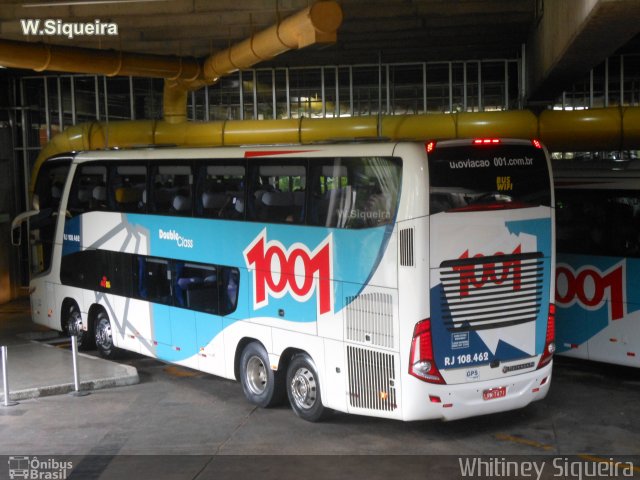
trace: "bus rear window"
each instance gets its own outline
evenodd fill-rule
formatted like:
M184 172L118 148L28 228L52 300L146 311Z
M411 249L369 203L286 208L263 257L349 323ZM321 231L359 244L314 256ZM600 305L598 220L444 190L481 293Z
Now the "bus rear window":
M496 146L456 146L436 148L429 156L430 188L430 214L448 211L469 211L532 207L542 205L551 207L550 178L544 151L530 146L501 144Z

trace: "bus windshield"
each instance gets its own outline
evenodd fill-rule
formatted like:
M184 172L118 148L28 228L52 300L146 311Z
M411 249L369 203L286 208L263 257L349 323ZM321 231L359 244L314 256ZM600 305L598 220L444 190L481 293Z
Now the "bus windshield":
M551 207L551 198L549 174L544 151L527 145L516 145L500 144L493 146L449 146L435 149L429 156L429 164L431 184L430 191L430 213L434 214L447 211L462 211L533 207L542 205Z
M40 213L31 219L30 229L31 237L37 252L39 252L38 258L31 262L31 269L33 274L38 274L49 270L51 266L52 253L57 217L63 190L71 164L71 158L57 158L49 160L43 164L38 174L34 191L34 198L37 196Z

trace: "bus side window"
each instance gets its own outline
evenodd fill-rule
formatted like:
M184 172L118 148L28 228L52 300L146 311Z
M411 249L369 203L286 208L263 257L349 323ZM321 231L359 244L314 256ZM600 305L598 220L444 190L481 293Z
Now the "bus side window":
M193 184L193 176L191 172L191 166L187 165L174 165L160 164L155 167L151 179L151 203L149 211L154 213L187 216L191 216L192 212Z
M212 218L222 218L236 220L244 219L244 206L245 166L238 164L217 164L205 165L200 168L196 193L196 215Z
M558 252L607 256L640 257L640 199L636 192L608 190L570 190L556 189L556 218L557 230L556 241Z
M211 265L203 265L178 262L174 262L175 275L174 294L175 306L192 310L215 314L218 314L218 277L216 267Z
M614 192L607 205L607 216L610 230L609 237L609 247L610 255L629 257L636 257L640 256L640 217L638 210L640 204L640 200L635 192L633 193Z
M249 209L249 219L254 220L275 223L289 223L300 224L305 222L306 179L307 175L306 162L295 160L288 163L275 162L265 160L263 164L255 165L253 172L253 183L248 193Z
M395 214L398 202L401 171L400 165L394 159L378 157L368 157L364 158L335 158L331 163L317 164L312 168L312 186L309 224L337 228L362 228L379 226L391 223Z
M87 164L78 166L76 171L71 190L68 203L68 210L72 215L76 215L95 210L107 210L107 204L106 186L107 178L107 167L102 165Z
M160 259L150 258L139 256L138 259L137 280L137 284L134 290L138 298L152 302L168 305L172 305L171 290L168 261Z
M112 168L110 173L109 190L109 201L110 209L121 212L138 213L143 213L146 209L146 196L147 170L146 165L120 165Z
M227 315L232 313L236 310L238 302L239 285L240 279L240 274L238 268L226 267L220 267L219 270L221 273L221 279L219 283L219 315Z

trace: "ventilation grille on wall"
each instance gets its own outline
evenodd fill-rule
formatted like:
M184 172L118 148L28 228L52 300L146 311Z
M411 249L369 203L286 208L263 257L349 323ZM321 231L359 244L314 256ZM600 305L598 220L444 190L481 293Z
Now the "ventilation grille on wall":
M360 295L356 297L347 297L346 318L346 336L347 340L383 347L392 348L394 345L393 298L390 294L375 292Z
M394 355L390 354L372 351L347 345L350 405L353 407L376 410L391 411L397 408L396 400Z
M414 228L406 228L399 231L400 238L400 266L414 266Z

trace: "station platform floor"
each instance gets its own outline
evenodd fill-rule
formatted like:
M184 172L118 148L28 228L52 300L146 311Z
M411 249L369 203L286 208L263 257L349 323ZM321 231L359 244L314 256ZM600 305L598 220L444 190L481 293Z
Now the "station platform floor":
M75 391L72 353L69 338L60 337L58 333L34 324L28 320L29 305L28 298L22 298L0 306L0 346L7 346L7 369L10 401L17 401L51 395L65 394ZM94 390L135 384L139 382L138 372L134 366L119 364L79 352L78 356L79 384L81 392L89 392ZM4 390L0 394L0 405L4 404Z
M406 480L480 478L586 479L585 470L558 471L555 465L588 468L633 462L632 476L640 477L640 370L558 357L554 360L552 386L547 397L518 410L447 422L427 420L407 422L333 412L324 422L312 424L295 416L287 403L263 410L245 400L240 383L125 351L117 364L93 357L94 351L79 355L81 389L100 389L85 397L58 394L73 390L71 354L64 338L30 321L28 300L22 299L0 306L0 345L8 345L11 398L20 392L38 397L18 401L18 405L4 408L0 401L0 480L12 477L7 466L24 458L71 466L65 475L27 478L70 478L112 480L147 478L186 480L259 478L263 480L281 480L290 478L371 480L395 478ZM510 461L545 466L541 476L473 475L462 471L467 462L503 462ZM103 388L136 381L140 383L114 388ZM596 478L617 478L604 475Z

